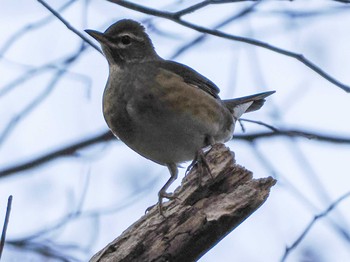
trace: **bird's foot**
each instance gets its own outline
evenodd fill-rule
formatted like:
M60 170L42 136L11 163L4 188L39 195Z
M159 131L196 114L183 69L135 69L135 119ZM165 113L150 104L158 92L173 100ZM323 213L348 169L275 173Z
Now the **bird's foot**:
M160 191L158 194L158 203L155 204L151 206L146 209L145 213L147 213L157 205L158 205L159 214L164 217L166 217L163 212L163 199L173 200L176 199L180 199L173 193L169 193Z
M200 183L201 181L201 176L204 174L209 174L211 178L213 178L208 162L202 149L201 149L197 151L194 159L191 163L186 170L185 175L187 175L192 168L197 165L199 175Z
M173 193L168 193L164 191L163 193L162 189L158 194L158 206L159 214L164 217L165 217L164 213L163 212L163 199L173 200L176 199L180 199Z

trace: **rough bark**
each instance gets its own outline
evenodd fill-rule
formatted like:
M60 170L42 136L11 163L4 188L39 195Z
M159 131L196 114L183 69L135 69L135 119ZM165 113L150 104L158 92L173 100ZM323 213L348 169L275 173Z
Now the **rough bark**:
M155 207L133 224L117 238L92 257L91 262L148 261L196 261L249 216L264 203L268 196L270 189L277 181L272 178L252 179L252 173L239 165L235 164L234 155L230 150L223 145L216 145L205 155L211 171L211 175L199 175L197 168L193 168L183 180L181 186L174 190L178 198L164 203L164 213L166 217L162 217Z

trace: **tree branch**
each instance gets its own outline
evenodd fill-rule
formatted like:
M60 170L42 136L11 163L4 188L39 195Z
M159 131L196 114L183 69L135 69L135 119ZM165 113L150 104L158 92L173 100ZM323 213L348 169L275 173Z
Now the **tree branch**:
M263 2L256 2L248 7L233 15L225 19L212 28L216 30L238 19L245 17L250 13L254 11L256 7L257 6ZM202 34L199 36L187 43L177 50L176 50L174 54L170 56L170 59L174 59L190 48L195 46L197 44L204 40L208 35L204 34Z
M212 176L201 176L196 167L184 178L180 187L175 190L177 198L164 204L166 218L159 214L157 206L132 225L121 235L92 257L91 262L124 261L195 261L203 255L247 218L264 203L269 195L270 189L277 181L271 177L259 179L252 179L252 173L244 168L234 163L233 153L222 144L217 144L210 150L206 156Z
M278 129L277 131L273 131L259 132L249 134L237 135L232 138L235 139L246 140L250 142L255 141L259 139L266 138L273 138L280 137L293 138L291 137L298 138L305 138L316 141L320 142L324 142L340 144L350 144L350 137L345 137L323 134L310 131L306 131L295 129Z
M56 17L70 30L77 35L84 41L100 53L102 54L102 52L98 46L94 44L91 40L86 37L76 29L67 21L56 11L48 4L45 1L41 0L36 0L41 4Z
M64 147L60 149L51 152L35 158L31 160L18 165L13 166L0 171L0 178L7 176L11 174L23 171L39 166L43 164L51 161L57 158L74 155L78 150L94 144L108 141L115 138L111 132L108 131L101 134L92 137Z
M0 48L0 58L4 57L5 53L21 38L25 36L33 30L37 29L46 25L53 19L54 19L50 14L49 16L39 20L39 21L32 23L30 23L24 26L20 29L16 31L7 39L2 41L4 43L3 44ZM62 5L59 9L58 7L58 12L62 12L69 7L75 2L78 0L70 0Z
M4 177L36 167L62 157L72 156L79 150L92 145L105 142L116 139L110 131L104 131L104 132L83 140L73 143L61 148L23 162L21 163L6 167L0 170L0 178ZM274 128L275 131L258 132L249 134L234 135L233 139L251 142L261 139L280 137L291 138L306 138L314 141L341 144L350 144L350 137L332 136L334 135L321 134L313 132L294 129L286 129L286 130ZM259 123L258 121L250 121L252 122Z
M342 196L332 203L326 210L319 214L315 216L314 217L306 227L301 234L293 243L293 244L286 248L285 252L282 258L281 257L281 262L285 261L292 250L296 248L301 242L307 234L311 229L316 222L320 219L328 215L333 209L337 207L338 204L347 198L350 197L350 192L348 192Z
M0 243L0 261L1 259L1 258L3 250L5 243L7 228L8 226L11 209L12 203L12 195L10 195L8 199L7 207L5 216L4 223L1 236Z
M0 134L0 145L2 144L11 132L20 122L22 120L26 117L48 97L54 89L56 85L60 82L65 74L67 74L68 70L77 60L87 47L83 41L81 45L78 50L78 51L64 59L61 63L62 67L57 68L52 77L46 88L41 92L28 104L18 113L13 116L4 129ZM29 77L27 73L24 78ZM8 88L15 85L11 84ZM36 73L42 70L35 71ZM47 66L50 67L49 63Z
M342 83L327 73L311 61L306 58L301 54L296 53L264 42L259 40L225 33L221 31L209 29L204 27L199 26L195 24L182 20L181 16L176 12L161 11L127 1L123 0L108 0L108 1L132 10L134 10L142 13L159 17L167 19L202 33L205 33L220 37L253 45L261 47L283 55L294 58L302 63L327 80L347 92L350 92L350 86Z

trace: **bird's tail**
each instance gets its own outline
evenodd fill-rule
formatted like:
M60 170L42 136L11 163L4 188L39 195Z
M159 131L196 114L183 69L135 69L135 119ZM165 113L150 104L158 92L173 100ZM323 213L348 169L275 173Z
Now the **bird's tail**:
M265 101L265 98L276 92L274 91L267 91L269 92L265 92L248 96L232 99L227 100L223 100L224 105L232 112L233 116L237 119L243 114L247 112L259 110L263 105Z

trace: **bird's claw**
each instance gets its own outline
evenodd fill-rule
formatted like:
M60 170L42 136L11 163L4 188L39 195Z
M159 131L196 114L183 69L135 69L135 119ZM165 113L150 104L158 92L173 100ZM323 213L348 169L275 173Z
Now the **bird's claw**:
M204 173L204 169L205 169L205 173L209 174L212 179L213 179L209 165L207 160L202 149L198 150L193 161L191 163L186 170L185 175L186 176L193 167L197 165L200 179L201 179L201 175Z
M164 217L165 217L164 213L163 212L163 199L165 198L169 200L175 200L173 199L179 200L179 198L173 193L161 192L161 190L158 194L158 203L155 204L149 207L145 210L145 213L147 213L157 205L158 205L159 214Z

